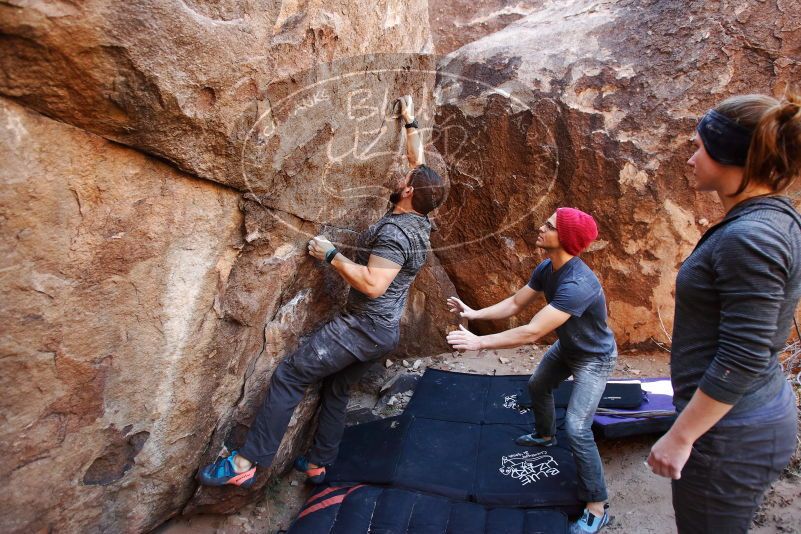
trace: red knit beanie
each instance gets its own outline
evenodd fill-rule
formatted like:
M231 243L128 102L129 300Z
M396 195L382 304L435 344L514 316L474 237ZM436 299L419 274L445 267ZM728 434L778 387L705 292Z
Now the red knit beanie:
M588 247L598 234L597 226L595 221L592 216L584 212L574 208L557 208L557 232L559 241L563 249L569 254L574 256L578 255Z

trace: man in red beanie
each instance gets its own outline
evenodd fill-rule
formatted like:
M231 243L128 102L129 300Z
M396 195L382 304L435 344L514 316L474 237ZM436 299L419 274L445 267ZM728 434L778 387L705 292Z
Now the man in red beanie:
M617 357L616 342L608 326L605 295L597 277L578 256L597 236L597 225L590 215L574 208L559 208L540 228L536 244L549 256L533 272L528 283L507 299L486 308L473 310L455 296L448 299L451 310L470 320L491 320L508 318L518 313L534 300L538 292L543 292L548 304L535 315L529 324L492 335L477 336L463 327L449 334L447 340L456 350L473 350L507 348L533 343L556 329L558 340L547 351L528 383L535 420L535 432L518 437L515 443L525 446L550 447L556 443L554 401L552 391L563 381L572 375L574 383L566 414L565 427L578 470L579 498L587 503L581 518L570 527L572 532L597 532L609 522L607 496L602 463L591 430L592 420Z

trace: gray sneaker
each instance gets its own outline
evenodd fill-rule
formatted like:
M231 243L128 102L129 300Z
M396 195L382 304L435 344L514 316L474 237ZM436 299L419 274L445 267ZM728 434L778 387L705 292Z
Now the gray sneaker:
M570 534L581 534L594 533L598 532L609 523L610 519L608 512L609 505L605 503L603 517L594 516L586 507L580 519L570 525Z
M555 445L558 443L554 435L550 439L545 439L541 437L535 433L529 434L523 435L515 439L515 444L522 446L533 446L550 447Z

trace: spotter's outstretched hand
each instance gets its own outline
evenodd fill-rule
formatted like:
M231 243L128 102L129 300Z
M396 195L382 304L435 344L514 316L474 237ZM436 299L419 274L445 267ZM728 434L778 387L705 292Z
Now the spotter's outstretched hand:
M447 342L451 345L453 349L460 350L481 350L482 348L480 337L467 330L464 326L460 325L458 330L454 330L447 335Z
M449 297L446 302L447 302L449 311L454 313L458 313L460 317L464 318L469 320L474 318L475 310L474 310L462 302L459 298L455 297Z

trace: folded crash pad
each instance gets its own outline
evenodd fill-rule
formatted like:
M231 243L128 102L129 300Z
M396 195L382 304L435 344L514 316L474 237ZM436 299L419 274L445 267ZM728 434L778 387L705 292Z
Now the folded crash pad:
M637 408L632 410L621 409L607 410L600 409L594 418L593 427L596 436L609 439L648 434L665 432L671 427L677 416L673 404L673 392L670 378L643 378L640 383L644 393L643 403Z
M598 405L599 408L628 409L634 409L639 408L644 400L644 392L639 381L629 381L625 382L613 381L609 381L606 386ZM573 380L567 380L562 382L554 392L554 402L556 407L567 407L571 396L574 384Z
M473 503L454 501L443 497L406 490L365 485L318 487L307 501L289 530L288 534L366 534L370 533L397 534L561 534L568 532L567 517L559 511L488 507Z

